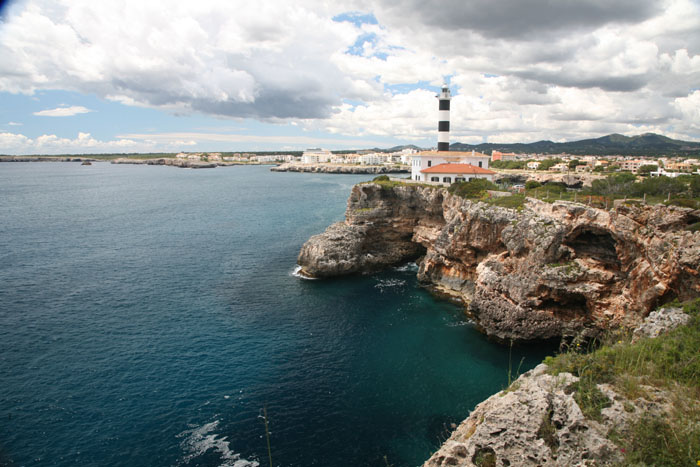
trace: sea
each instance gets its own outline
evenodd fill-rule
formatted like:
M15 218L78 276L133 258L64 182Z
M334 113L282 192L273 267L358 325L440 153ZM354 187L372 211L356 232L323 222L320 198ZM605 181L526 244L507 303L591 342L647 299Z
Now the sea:
M310 237L343 218L350 187L372 176L270 172L266 166L240 166L198 170L159 166L64 163L0 163L0 466L417 466L427 459L481 400L506 387L509 379L537 365L552 349L548 347L511 347L494 344L478 332L459 306L436 298L416 283L416 264L407 263L380 273L323 280L306 280L296 275L299 248Z

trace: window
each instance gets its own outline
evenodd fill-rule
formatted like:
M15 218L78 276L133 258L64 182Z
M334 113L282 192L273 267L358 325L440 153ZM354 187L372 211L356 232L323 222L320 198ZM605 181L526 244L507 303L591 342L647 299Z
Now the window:
M444 177L443 180L443 182L450 183L451 183L451 177Z
M482 165L482 161L479 161L478 164L478 165L481 169Z
M433 161L429 160L428 161L428 167L431 167L431 162Z
M439 177L431 177L431 182L439 182Z
M461 177L457 177L456 179L455 177L455 182L464 182L465 180L465 178Z

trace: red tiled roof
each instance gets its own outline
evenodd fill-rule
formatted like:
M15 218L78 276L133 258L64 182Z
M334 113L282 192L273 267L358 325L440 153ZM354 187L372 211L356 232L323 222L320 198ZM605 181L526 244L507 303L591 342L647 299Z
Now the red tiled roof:
M493 171L468 164L452 164L444 163L423 170L420 172L425 173L468 174L475 174L496 175Z

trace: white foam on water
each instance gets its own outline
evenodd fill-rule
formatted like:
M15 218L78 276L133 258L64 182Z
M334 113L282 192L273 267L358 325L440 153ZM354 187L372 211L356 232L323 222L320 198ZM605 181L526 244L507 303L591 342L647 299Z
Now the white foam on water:
M410 262L398 267L393 268L394 270L402 272L411 271L417 271L418 269L418 265L414 262Z
M451 327L458 327L472 325L474 324L473 321L469 320L465 320L461 321L458 321L450 323L446 326Z
M292 276L302 279L307 280L317 280L317 278L309 277L302 274L300 272L302 268L301 266L297 265L293 270L291 273Z
M180 444L181 448L185 453L183 460L184 464L189 464L189 462L212 449L219 454L221 461L220 467L259 467L259 463L255 461L251 461L241 458L240 454L233 452L230 447L230 443L225 437L212 432L219 426L219 420L214 421L185 431L176 436L179 438L184 438Z
M386 288L400 287L406 284L406 281L401 279L386 279L384 280L379 280L377 284L376 283L374 287L379 289L382 293Z

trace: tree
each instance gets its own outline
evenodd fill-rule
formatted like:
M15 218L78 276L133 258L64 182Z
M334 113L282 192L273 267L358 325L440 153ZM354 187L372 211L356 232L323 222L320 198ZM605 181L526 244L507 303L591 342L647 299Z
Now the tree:
M568 165L569 169L574 169L579 165L583 165L579 159L574 159L570 161L569 161Z
M525 188L529 190L529 189L533 189L537 188L541 186L541 183L537 181L533 180L528 180L525 184Z
M547 159L541 162L538 168L538 170L548 170L553 166L563 161L559 158L554 158L552 159Z
M658 166L653 164L647 164L639 167L637 171L638 174L642 176L649 176L650 172L658 170Z
M604 179L594 180L590 190L592 194L599 195L624 194L629 192L637 177L633 174L628 172L623 172L618 174L610 175Z
M700 175L693 175L689 185L693 197L700 197Z

